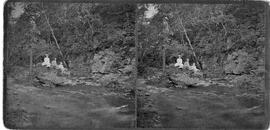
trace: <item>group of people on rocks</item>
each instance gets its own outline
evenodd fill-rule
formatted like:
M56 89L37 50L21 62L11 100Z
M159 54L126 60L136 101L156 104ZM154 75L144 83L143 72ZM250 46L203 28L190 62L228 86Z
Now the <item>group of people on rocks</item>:
M188 57L187 59L183 64L182 56L180 55L178 55L178 57L177 61L174 66L179 68L182 69L187 69L192 71L196 73L197 71L198 73L199 69L197 69L195 63L194 63L190 66Z
M62 62L61 61L59 65L57 64L57 60L55 57L54 59L51 63L50 60L50 59L48 54L45 54L44 63L43 61L42 66L46 66L48 68L52 68L50 67L57 69L62 71L60 72L64 73L66 71L68 70L65 68L64 67Z

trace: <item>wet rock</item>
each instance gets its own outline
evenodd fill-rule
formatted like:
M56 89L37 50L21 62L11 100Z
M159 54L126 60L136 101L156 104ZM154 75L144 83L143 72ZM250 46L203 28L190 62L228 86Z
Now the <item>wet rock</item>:
M211 85L211 83L209 82L203 81L201 81L193 85L198 86L206 87Z
M34 83L34 85L38 87L38 86L45 87L58 87L68 85L73 85L82 84L82 82L77 80L73 80L66 77L58 76L56 72L52 71L44 73L41 75L35 76Z
M91 82L85 82L84 81L85 85L96 86L100 86L100 84L99 83Z
M99 83L103 84L101 85L106 85L113 81L117 81L120 75L119 74L115 74L111 73L103 76L99 79Z
M193 87L202 87L200 86L206 87L211 85L211 83L203 80L199 80L201 79L195 77L191 77L187 74L183 73L178 73L180 74L175 74L170 76L170 79L178 85L175 86L180 88Z
M150 96L150 93L145 93L145 96Z
M48 105L43 106L47 109L51 109L52 107Z
M178 106L175 108L178 110L183 110L185 108Z
M184 89L188 88L186 85L177 85L174 87L178 88L182 88Z
M126 66L122 69L118 69L123 73L126 74L130 73L134 70L134 66L132 65L128 65Z

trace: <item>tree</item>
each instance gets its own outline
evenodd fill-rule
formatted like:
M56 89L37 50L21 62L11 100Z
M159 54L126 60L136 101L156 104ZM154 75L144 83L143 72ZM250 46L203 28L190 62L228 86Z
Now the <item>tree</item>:
M158 48L162 40L166 35L159 32L162 32L162 19L167 16L170 33L168 37L171 42L167 43L168 47L166 64L174 63L173 57L177 56L180 52L185 54L187 57L191 58L191 62L196 62L197 67L208 66L207 68L202 68L211 71L215 71L219 68L218 72L222 73L228 56L234 52L238 51L240 49L252 54L255 59L262 55L263 53L257 54L258 49L263 49L264 29L264 22L263 17L264 13L264 5L258 2L258 3L242 5L220 4L208 4L210 5L202 4L157 4L158 13L149 19L145 18L141 18L144 13L142 13L139 17L142 21L140 27L141 28L139 38L141 46L140 49L140 58L142 64L148 64L145 66L154 66L151 64L162 64L161 58L161 54L153 53L162 51ZM141 8L142 12L143 12L147 9ZM146 63L148 59L150 63Z
M135 8L135 4L103 4L81 3L52 3L26 2L23 7L23 12L19 17L14 19L14 23L8 25L9 28L13 28L9 32L8 40L10 45L9 49L16 49L9 51L10 55L16 59L21 59L22 64L29 64L25 53L31 49L27 48L29 43L27 39L35 38L37 42L33 45L34 53L33 51L34 62L40 62L42 55L49 53L52 57L56 57L60 60L64 61L71 60L82 60L77 63L90 62L94 55L100 51L110 48L114 51L121 53L124 58L129 57L134 57L134 52L132 52L130 48L135 47L134 40ZM31 18L35 24L37 33L34 35L30 34L32 27ZM15 56L19 54L19 57Z

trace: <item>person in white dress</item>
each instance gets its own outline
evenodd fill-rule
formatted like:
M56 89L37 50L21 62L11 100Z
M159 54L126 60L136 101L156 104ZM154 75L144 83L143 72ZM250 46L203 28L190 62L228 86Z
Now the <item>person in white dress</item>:
M57 67L57 69L61 70L62 74L66 69L64 67L62 62L60 62L60 63Z
M184 64L184 68L190 69L189 59L187 58L186 62Z
M195 73L196 73L200 70L198 68L197 70L195 63L193 63L191 67L190 65L190 70L191 70Z
M60 62L60 64L56 67L59 69L60 69L62 74L70 76L70 74L71 72L67 70L69 69L65 68L64 67L62 62Z
M42 66L46 66L48 68L51 66L50 59L48 56L50 55L46 54L45 53L44 63L43 61Z
M181 57L181 55L177 55L179 56L177 60L177 63L175 63L175 67L177 67L181 69L183 68L183 61Z
M51 66L55 68L58 66L57 63L57 59L56 58L52 61Z

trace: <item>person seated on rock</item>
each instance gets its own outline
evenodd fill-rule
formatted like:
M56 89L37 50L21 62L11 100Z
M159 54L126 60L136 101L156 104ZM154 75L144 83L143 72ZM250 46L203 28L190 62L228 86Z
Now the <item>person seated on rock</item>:
M74 66L73 62L70 60L68 60L68 65L71 70Z
M70 74L71 72L67 70L69 69L65 68L64 67L62 62L60 62L60 63L57 67L57 69L61 70L61 72L62 74L70 76Z
M175 67L179 67L181 70L183 67L183 62L181 56L182 55L177 55L179 56L177 60L177 63L175 63Z
M183 67L189 69L190 68L189 59L187 58L186 62L185 62Z
M60 62L60 63L57 67L57 69L61 70L62 74L66 69L64 67L62 62Z
M55 68L58 66L57 63L56 58L52 61L51 65L54 69Z
M190 65L190 70L191 70L195 73L196 73L200 70L198 68L197 70L195 63L193 63L191 67Z
M45 56L44 61L42 64L42 66L46 66L48 68L51 66L50 59L48 56L50 55L46 54L45 53L46 58Z

